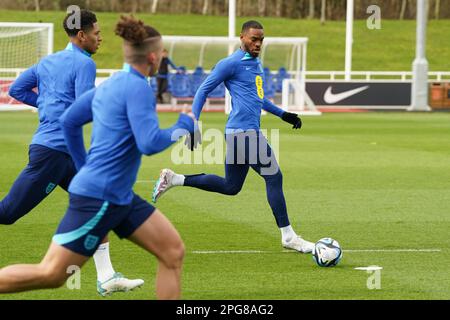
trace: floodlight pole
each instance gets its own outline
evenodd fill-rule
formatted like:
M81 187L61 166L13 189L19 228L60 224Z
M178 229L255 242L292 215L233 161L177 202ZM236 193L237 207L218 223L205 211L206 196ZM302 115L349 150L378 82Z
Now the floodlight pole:
M346 19L346 40L345 63L345 80L347 81L351 80L352 58L353 31L354 8L354 0L347 0Z
M426 58L426 40L427 14L426 6L428 0L417 0L417 10L416 45L416 57L413 63L413 73L411 99L411 106L406 110L411 111L430 111L431 109L428 104L428 62Z
M236 34L236 0L229 0L229 11L228 32L228 37L230 40L234 38ZM225 110L228 115L231 111L231 97L227 89L225 89ZM234 47L230 42L228 49L228 54L230 55L233 53Z

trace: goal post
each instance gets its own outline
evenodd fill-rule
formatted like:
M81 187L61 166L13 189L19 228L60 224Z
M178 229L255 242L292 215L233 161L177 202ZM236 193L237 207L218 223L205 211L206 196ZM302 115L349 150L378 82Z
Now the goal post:
M9 111L29 109L30 107L19 103L13 99L8 94L9 88L13 81L19 76L22 71L39 62L39 60L53 52L53 31L54 27L52 23L32 23L0 22L0 111L5 110Z
M265 37L260 56L263 67L268 69L273 78L279 82L277 86L279 89L273 97L276 104L280 105L283 109L303 114L321 114L315 107L311 100L307 96L305 89L306 58L308 38L302 37ZM171 59L177 66L183 66L188 70L193 70L199 66L208 73L218 61L228 56L230 51L234 51L238 49L241 42L239 37L189 36L163 36L163 41ZM282 69L287 72L284 79L289 79L291 85L285 86L282 85L283 78L279 77L279 71ZM228 99L224 99L225 111L228 114L231 110L231 103L227 103ZM289 97L282 101L282 96ZM308 101L312 103L305 103Z

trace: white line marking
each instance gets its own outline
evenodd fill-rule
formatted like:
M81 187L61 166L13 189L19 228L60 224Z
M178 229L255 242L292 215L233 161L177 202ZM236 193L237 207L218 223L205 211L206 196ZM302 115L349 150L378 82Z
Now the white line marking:
M350 249L348 250L343 250L343 252L440 252L443 250L439 249L353 249L355 250Z
M192 253L197 254L235 254L233 253L242 254L240 253L246 254L265 253L280 253L275 251L271 251L251 250L224 250L222 251L192 251Z
M368 267L359 267L353 268L356 270L371 271L382 270L383 268L384 267L376 266L370 266Z
M258 250L195 250L190 253L197 254L259 254L282 253L297 253L297 251L291 250L272 251ZM441 252L441 249L347 249L342 252L356 252L354 253L363 252L383 252L392 253L411 252L430 253L437 252Z

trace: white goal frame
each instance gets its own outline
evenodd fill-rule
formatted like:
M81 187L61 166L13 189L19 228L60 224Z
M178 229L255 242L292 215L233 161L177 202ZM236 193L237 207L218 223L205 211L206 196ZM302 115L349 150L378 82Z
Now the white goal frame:
M32 23L10 22L0 22L0 28L3 27L27 27L36 29L37 28L47 28L48 32L48 35L47 54L49 54L53 53L53 47L54 31L54 27L53 23ZM0 32L0 37L1 39L2 35ZM36 32L34 31L29 31L32 32Z
M9 33L5 35L1 33L1 27L14 27L29 28L29 31L25 30L19 31L17 35L25 35L29 33L47 30L47 42L46 55L52 54L54 47L54 23L38 23L16 22L0 22L0 38L5 37L9 37L12 35ZM0 73L3 74L10 74L7 76L0 76L0 80L12 81L20 75L19 74L31 66L22 66L19 68L14 68L7 66L1 66ZM0 100L0 111L10 111L25 110L29 109L34 110L35 108L21 104L14 104L10 103L2 104ZM0 98L5 99L7 94L3 88L0 88ZM13 100L11 97L11 101Z
M304 37L265 37L260 56L261 61L264 67L264 60L266 51L269 46L274 44L285 45L291 45L292 47L288 66L286 66L289 73L293 75L293 79L289 79L290 86L283 85L283 92L282 97L289 97L289 88L294 90L294 100L296 104L292 111L302 114L320 115L321 114L315 107L311 99L308 99L305 88L306 80L306 63L308 38ZM239 47L241 42L239 37L192 36L163 36L164 45L168 48L170 58L172 56L177 44L189 44L200 45L198 65L202 67L204 60L204 52L207 45L212 44L221 44L228 45L228 52L231 53ZM285 110L291 110L289 104L292 99L285 98L282 103L281 107ZM225 112L228 114L231 110L231 100L230 98L225 101ZM228 91L226 96L229 96Z

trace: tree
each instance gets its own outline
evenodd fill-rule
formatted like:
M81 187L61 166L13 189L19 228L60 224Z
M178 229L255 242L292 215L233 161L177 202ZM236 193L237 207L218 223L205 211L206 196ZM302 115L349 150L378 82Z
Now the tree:
M116 10L117 6L117 0L111 0L109 1L110 5L110 11L113 12Z
M322 25L326 24L325 23L326 15L326 0L322 0L321 3L321 16L320 20Z
M266 0L258 0L258 8L259 16L265 16L266 6Z
M276 3L276 15L277 17L281 17L282 13L282 10L283 0L277 0Z
M239 17L243 15L243 0L236 0L236 6L237 16Z
M40 0L34 0L35 6L35 11L40 11Z
M52 0L52 6L53 10L61 10L60 1L58 0Z
M206 15L208 12L209 0L204 0L202 12L203 15Z
M435 14L435 19L437 20L439 19L440 11L440 0L435 0L435 11L434 16Z
M157 12L158 2L158 0L152 0L151 13L154 14Z
M308 19L313 19L314 17L315 5L314 0L309 0L309 10Z
M140 0L135 0L131 1L131 10L132 14L136 14L136 13L138 10L140 6L141 5Z
M399 19L402 20L404 19L405 12L406 10L407 0L402 0L401 11L400 10L400 15Z

